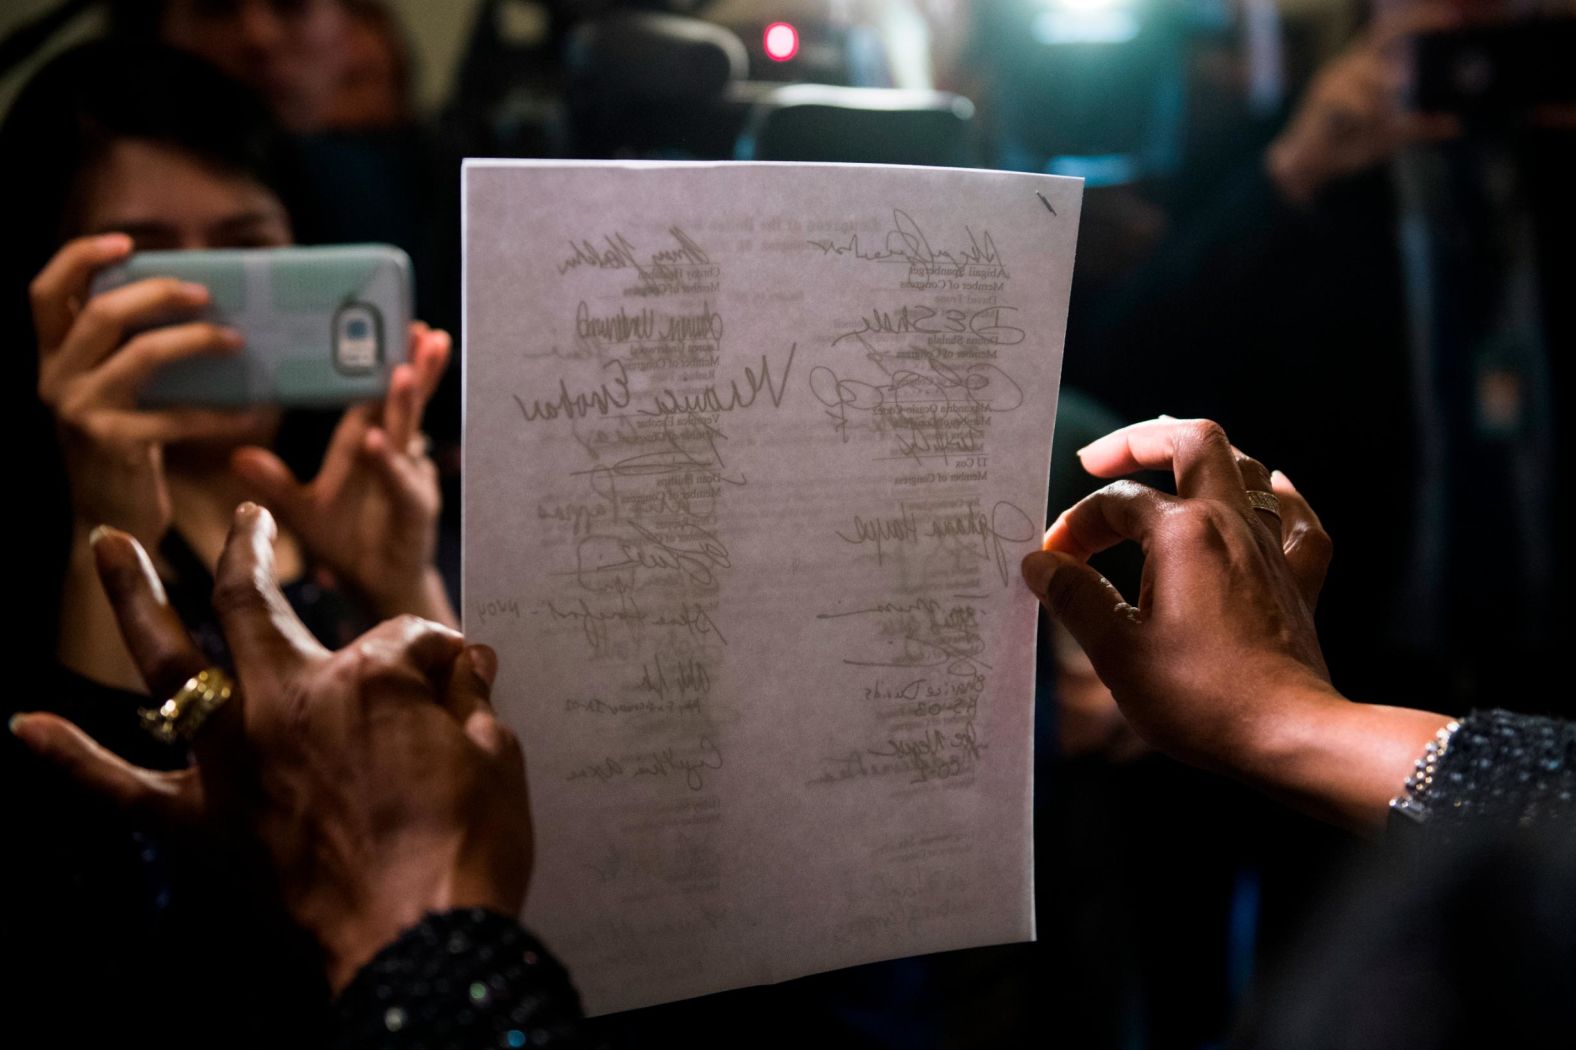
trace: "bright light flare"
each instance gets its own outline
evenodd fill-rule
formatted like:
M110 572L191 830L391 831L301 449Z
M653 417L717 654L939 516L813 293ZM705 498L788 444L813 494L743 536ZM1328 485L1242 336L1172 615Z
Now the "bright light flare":
M763 38L765 54L771 59L780 62L785 62L793 58L799 50L799 35L794 26L785 22L775 22L766 27Z

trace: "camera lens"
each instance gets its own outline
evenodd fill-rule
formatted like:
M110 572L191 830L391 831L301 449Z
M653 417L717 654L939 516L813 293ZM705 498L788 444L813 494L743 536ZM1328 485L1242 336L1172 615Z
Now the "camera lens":
M362 318L353 318L347 323L345 331L348 337L354 339L365 339L370 333L370 327L368 321Z

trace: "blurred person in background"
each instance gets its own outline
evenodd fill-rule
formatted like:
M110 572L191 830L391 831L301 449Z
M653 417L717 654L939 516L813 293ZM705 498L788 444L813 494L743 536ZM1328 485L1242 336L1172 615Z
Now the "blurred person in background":
M283 126L296 133L312 133L332 127L352 58L350 47L354 23L344 0L117 0L110 6L113 32L134 39L157 39L201 57L260 94Z
M1576 286L1573 207L1562 187L1576 184L1576 140L1555 113L1423 108L1409 101L1412 40L1425 30L1462 33L1503 5L1382 5L1340 53L1318 66L1286 112L1256 109L1247 27L1229 51L1207 27L1171 41L1185 56L1167 79L1163 3L1064 4L1003 1L973 5L976 35L995 46L970 50L981 85L974 89L999 162L1039 167L1060 153L1149 157L1173 130L1175 167L1073 168L1115 184L1087 186L1063 378L1127 415L1196 414L1228 418L1243 442L1295 471L1344 546L1319 610L1332 672L1348 690L1458 713L1473 694L1498 685L1538 709L1571 713L1569 697L1538 684L1573 625L1558 598L1569 582L1569 557L1555 538L1569 531L1565 454L1570 382L1559 378L1573 340L1566 287ZM1064 803L1056 829L1068 860L1040 871L1054 884L1040 928L1086 946L1089 965L1057 967L1058 1014L1096 1045L1200 1046L1253 975L1289 952L1308 905L1351 845L1317 825L1273 815L1247 795L1149 760L1110 770L1086 758L1061 764L1051 797ZM1114 703L1089 679L1060 698L1113 757L1129 753ZM1129 42L1046 42L1080 26L1137 32ZM1295 25L1286 27L1283 73L1293 85L1302 66ZM1115 1032L1102 1026L1114 1000L1134 1022ZM1150 879L1144 866L1152 856L1171 857L1164 880ZM1479 568L1484 551L1508 552L1499 572Z
M36 687L27 704L66 714L120 754L156 768L179 768L185 749L156 742L139 727L143 683L96 580L90 538L93 527L108 523L137 536L152 555L166 591L217 664L224 658L209 599L213 572L235 503L263 495L289 524L279 549L287 592L303 619L331 646L348 641L371 619L403 612L456 623L433 558L440 505L436 475L418 432L422 410L450 355L446 334L413 325L408 362L394 369L386 402L352 407L340 417L326 449L273 408L238 413L137 407L137 388L164 361L238 351L238 333L198 321L148 326L194 315L210 298L204 287L159 279L142 280L89 299L91 275L137 249L264 247L292 243L298 197L289 151L258 101L205 62L174 50L105 42L66 51L43 68L24 90L0 130L5 155L32 159L0 171L0 194L14 214L2 261L5 321L20 336L9 386L28 440L12 465L31 502L21 538L36 612L21 626L20 644ZM247 889L247 876L184 839L128 816L109 817L77 793L41 790L37 764L9 754L3 766L10 797L36 801L9 814L7 874L31 906L4 914L7 986L41 1005L64 1006L75 994L57 975L69 971L100 990L88 1023L134 1011L149 966L189 970L190 995L203 1003L191 1016L148 1019L164 1041L180 1045L221 1017L257 1011L267 971L283 972L272 1011L286 1029L313 1000L289 963L294 948ZM213 963L192 971L192 956Z
M1177 220L1152 257L1120 287L1070 320L1068 380L1094 390L1126 413L1191 413L1232 417L1245 440L1288 462L1304 463L1305 485L1329 494L1323 514L1337 532L1362 536L1331 580L1326 599L1328 646L1337 676L1405 703L1459 703L1489 682L1533 690L1528 670L1555 653L1572 628L1568 604L1557 600L1570 578L1570 558L1555 538L1569 529L1569 504L1556 480L1569 471L1565 440L1572 385L1560 363L1576 340L1576 321L1561 290L1576 283L1576 208L1564 190L1576 177L1576 125L1560 117L1576 94L1569 77L1548 81L1552 97L1474 106L1466 96L1414 103L1415 69L1421 39L1473 41L1496 28L1516 29L1515 13L1498 4L1403 3L1381 7L1356 41L1319 71L1268 148L1219 184L1215 197ZM1532 22L1488 51L1493 78L1516 64L1548 64L1533 46L1544 23ZM1499 574L1473 572L1470 557L1484 549L1506 549L1512 562ZM1357 457L1384 465L1364 478L1337 486L1343 464ZM1550 39L1569 39L1572 16L1548 21ZM1546 696L1548 710L1570 710L1564 697ZM1306 425L1285 427L1288 410Z
M444 145L418 115L413 95L413 56L401 24L383 0L109 0L110 35L135 46L161 43L198 55L255 91L289 133L300 160L302 205L312 216L311 238L328 243L384 242L402 247L412 259L420 313L442 329L457 331L459 319L458 173L462 152ZM453 367L434 396L429 427L450 507L458 507L459 409L458 368ZM457 516L445 517L439 558L457 576Z

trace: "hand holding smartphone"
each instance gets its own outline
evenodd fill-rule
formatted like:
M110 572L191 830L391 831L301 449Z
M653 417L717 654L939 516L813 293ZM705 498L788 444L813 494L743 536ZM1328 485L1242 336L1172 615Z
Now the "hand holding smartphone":
M199 318L238 329L245 343L237 355L193 357L162 366L138 391L143 406L239 406L330 407L383 398L393 368L405 360L414 298L409 257L391 245L365 244L309 247L140 252L97 273L89 291L95 295L145 278L167 276L205 286L212 296Z

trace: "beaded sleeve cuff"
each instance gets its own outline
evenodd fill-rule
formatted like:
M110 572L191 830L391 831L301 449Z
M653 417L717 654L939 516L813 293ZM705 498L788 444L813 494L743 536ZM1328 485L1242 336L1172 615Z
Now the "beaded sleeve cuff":
M1510 827L1544 825L1555 821L1576 820L1576 722L1498 710L1474 711L1457 723L1450 723L1429 746L1399 797L1392 802L1392 814L1442 829L1484 822Z
M1391 799L1389 805L1393 814L1406 817L1414 821L1421 822L1427 819L1430 794L1441 761L1448 751L1453 738L1460 728L1460 723L1453 720L1436 732L1434 739L1427 744L1423 754L1416 762L1413 770L1404 783L1402 793Z
M381 951L360 970L335 1004L335 1048L495 1047L510 1050L525 1047L565 1050L582 1047L582 1006L565 970L516 920L485 909L477 908L429 914Z

